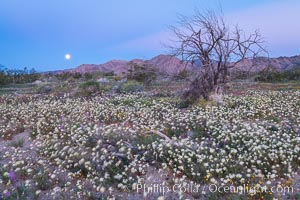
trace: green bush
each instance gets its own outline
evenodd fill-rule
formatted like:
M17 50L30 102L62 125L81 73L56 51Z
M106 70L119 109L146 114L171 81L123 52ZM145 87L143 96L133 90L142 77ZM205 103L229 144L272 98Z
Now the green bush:
M93 74L89 73L84 73L83 77L85 81L91 80L93 78Z
M17 69L10 69L6 68L2 65L0 65L0 85L13 84L18 84L31 83L39 79L40 78L40 74L36 73L35 69L34 68L30 69L27 69L26 66L23 70Z
M281 72L275 71L264 72L259 75L258 74L255 78L255 81L268 82L278 82L293 81L300 80L300 69L296 69L292 70L289 70Z
M114 76L113 79L113 80L118 81L122 80L122 77L118 76Z
M89 96L94 95L100 92L100 86L98 82L94 81L88 81L83 83L79 86L80 91L79 89L79 91L80 95L85 96Z
M99 92L101 93L111 90L113 86L110 84L101 84L99 87Z
M146 85L148 85L156 80L158 75L158 71L156 67L148 64L142 64L142 65L134 63L130 63L130 69L129 67L127 76L128 80L132 80L144 83Z
M48 175L44 169L45 168L41 168L41 170L40 168L38 172L33 178L34 182L36 183L36 187L41 190L45 190L49 189L52 185L52 184L48 176Z
M122 85L121 86L120 91L121 93L125 93L140 92L144 90L144 86L140 83L136 81L131 80L127 82Z
M53 88L49 85L41 85L43 86L38 86L37 91L37 93L42 94L48 94L52 92L53 92Z
M181 109L188 108L190 105L192 103L186 100L181 100L183 101L178 102L176 105L177 108Z
M174 75L174 78L179 80L184 79L186 79L190 74L190 72L186 69L182 69L184 70L181 70L178 74Z
M110 71L108 72L103 72L103 76L114 76L114 74L115 76L114 71Z

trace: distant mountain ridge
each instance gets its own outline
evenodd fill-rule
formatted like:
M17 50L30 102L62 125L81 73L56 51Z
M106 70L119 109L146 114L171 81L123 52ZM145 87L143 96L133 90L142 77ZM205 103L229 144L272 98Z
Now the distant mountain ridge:
M120 60L112 60L102 64L83 64L75 68L72 69L60 70L54 72L58 73L69 72L74 73L78 72L79 73L91 73L99 71L107 72L111 72L112 70L115 74L119 75L123 75L127 73L132 63L141 64L148 64L157 67L159 71L163 73L170 74L176 74L186 68L191 69L191 65L189 64L185 64L177 58L173 56L167 55L159 55L149 60L134 59L130 61Z
M238 68L242 70L255 72L260 71L265 68L269 66L270 66L274 69L279 71L283 71L290 70L295 68L300 69L300 55L295 55L297 56L285 57L271 58L263 57L259 57L252 59L246 59L242 62L237 65L237 69Z
M55 72L60 73L65 72L69 72L76 73L74 72L85 73L91 73L99 71L108 72L114 71L113 72L118 75L123 75L127 73L129 68L132 63L141 64L149 64L157 67L159 71L163 73L172 74L176 74L185 69L192 70L195 68L190 64L184 63L176 57L168 55L159 55L149 60L134 59L130 61L120 60L112 60L108 62L101 64L83 64L73 69L61 70ZM252 59L246 59L242 62L237 65L237 69L244 71L250 71L255 72L260 71L267 67L271 65L275 70L282 71L292 69L296 67L300 69L300 55L296 55L298 56L286 57L271 58L263 57L259 57Z

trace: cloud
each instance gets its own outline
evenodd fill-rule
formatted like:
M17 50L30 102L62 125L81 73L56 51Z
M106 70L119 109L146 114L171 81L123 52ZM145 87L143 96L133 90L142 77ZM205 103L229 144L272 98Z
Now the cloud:
M266 41L266 44L271 56L290 55L299 54L300 38L300 27L297 22L300 17L300 1L290 0L285 1L275 1L263 4L263 3L245 9L232 11L225 14L225 17L231 25L237 24L248 33L252 32L257 29L259 29ZM152 34L136 38L136 39L129 40L119 45L118 48L125 50L132 51L134 50L144 52L155 52L160 53L167 50L163 45L169 42L172 36L170 32L166 30L162 31L159 31Z
M241 28L248 32L259 29L266 41L271 56L288 55L295 54L299 54L300 38L300 27L297 22L300 17L300 1L288 0L286 1L277 1L259 6L253 7L245 10L232 12L227 14L226 17L230 22L238 23Z
M171 37L171 33L170 32L166 30L167 31L161 31L151 34L136 38L136 39L129 40L120 44L115 47L121 50L132 51L151 52L156 52L156 54L161 53L162 53L166 50L165 45L169 42Z

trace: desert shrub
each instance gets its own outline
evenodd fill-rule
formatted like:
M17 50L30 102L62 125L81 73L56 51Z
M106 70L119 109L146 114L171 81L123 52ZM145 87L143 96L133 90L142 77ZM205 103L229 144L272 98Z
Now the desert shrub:
M24 145L24 141L25 142L24 138L20 138L15 141L13 141L12 140L11 145L16 148L21 147L25 146Z
M120 87L121 89L121 84L115 84L117 85L113 85L110 89L111 92L116 93L120 93L121 91Z
M34 198L34 194L30 193L30 192L27 187L26 189L25 183L24 185L23 183L21 184L16 185L14 189L12 189L6 193L4 194L3 195L0 191L0 199L7 200L22 199L36 199L36 197Z
M133 80L144 83L144 84L148 85L154 81L155 80L156 80L158 72L157 68L151 65L145 65L147 64L140 65L135 63L131 63L129 68L127 77L129 80Z
M103 72L103 76L114 76L114 74L115 76L114 71L110 71L108 72Z
M75 79L79 79L82 78L82 74L78 72L75 72L72 77Z
M94 95L98 93L99 93L100 89L100 86L98 82L94 81L89 81L82 83L79 87L79 94L83 96L89 96Z
M136 81L130 80L132 81L129 81L125 83L122 85L121 86L120 91L121 93L125 93L140 92L144 90L144 88L142 84Z
M276 71L273 71L269 72L265 72L260 74L262 75L257 75L254 80L256 81L267 82L277 82L282 81L282 77L283 78L281 73Z
M27 69L26 66L23 70L17 69L10 69L3 67L5 66L0 65L0 84L2 85L14 83L12 84L18 84L31 83L39 79L40 75L41 74L36 73L35 69L34 68L30 69Z
M42 85L44 86L39 86L37 89L37 93L42 94L48 94L52 92L53 90L51 86L49 85Z
M174 75L175 80L176 79L180 79L178 80L182 79L186 79L190 74L188 70L186 69L181 70L178 74Z
M68 80L71 76L72 78L72 73L68 72L64 72L64 73L55 74L55 76L58 80L63 81Z
M212 100L206 100L202 98L198 99L195 103L194 101L194 105L198 107L205 108L208 106L215 106L217 105L216 102L215 102Z
M50 181L48 174L47 174L43 168L41 168L41 170L40 168L38 172L33 178L34 182L35 180L36 186L37 188L41 190L46 190L50 188L52 184Z
M255 78L257 74L256 72L243 71L235 70L237 71L232 71L231 75L233 80L244 80L248 79Z
M88 147L93 148L97 146L97 142L99 138L97 136L93 135L89 135L86 140L85 146Z
M12 139L15 135L20 133L24 131L24 126L21 125L21 124L18 124L14 125L14 127L10 128L9 128L5 130L0 131L0 138L6 140L12 140Z
M110 84L101 84L99 87L99 92L101 93L111 90L113 86Z
M209 98L209 94L213 89L214 88L210 85L208 80L204 77L197 77L199 78L195 78L191 83L188 90L185 91L182 96L183 101L186 101L190 103L196 102L200 97L202 97L207 100Z
M137 134L134 138L133 143L135 146L139 144L140 145L149 145L156 141L158 141L160 139L159 136L155 135L152 135L148 134L150 135Z
M188 108L191 103L190 102L186 100L181 100L183 101L179 101L176 105L177 108L181 109Z
M87 81L92 79L93 78L93 74L89 73L84 73L83 76L84 80Z
M114 76L113 79L116 81L118 81L122 80L122 77L118 76Z
M268 82L278 82L293 81L300 80L300 69L296 69L292 70L288 70L281 72L273 70L274 71L269 71L263 72L255 76L255 81Z

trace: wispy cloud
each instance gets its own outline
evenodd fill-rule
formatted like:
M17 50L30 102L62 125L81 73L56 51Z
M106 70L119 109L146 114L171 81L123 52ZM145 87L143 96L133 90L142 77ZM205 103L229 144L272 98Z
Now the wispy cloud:
M249 32L254 30L259 29L262 34L265 38L271 56L277 56L286 54L290 55L295 54L299 54L300 38L300 27L298 21L300 18L300 2L293 0L287 0L285 1L275 1L271 3L266 4L254 7L240 11L236 11L228 14L226 16L229 21L233 23L238 23L240 27L244 29Z
M149 51L161 51L164 45L170 40L171 34L169 31L161 31L148 35L144 36L134 39L127 41L119 45L118 44L118 48L126 50L128 50L132 49L144 51L145 49Z
M286 1L276 1L263 4L241 10L237 10L225 13L225 17L230 24L237 24L247 32L249 33L257 29L259 29L266 41L267 46L271 56L290 55L299 54L300 38L300 27L297 22L300 17L300 1L288 0ZM154 52L161 53L168 50L163 45L169 42L172 35L168 30L163 30L155 33L124 42L117 47L123 50L127 50L134 49L143 52Z

